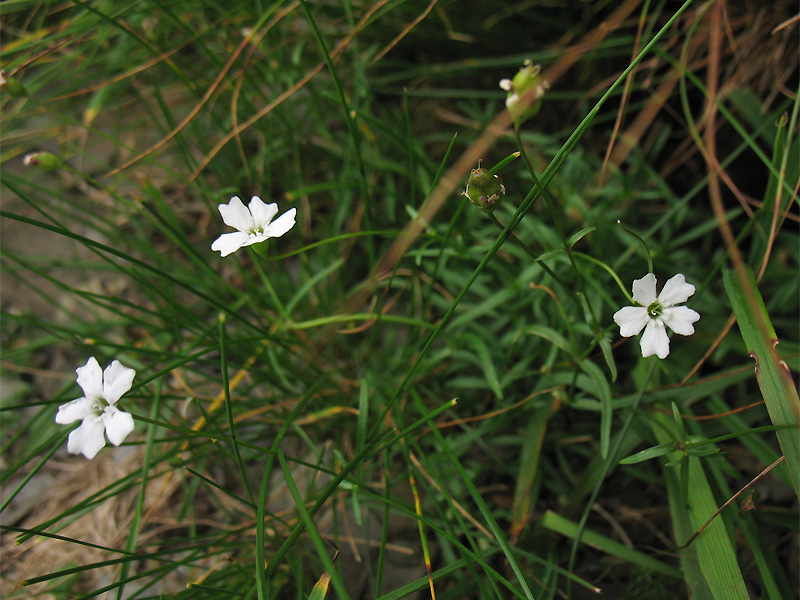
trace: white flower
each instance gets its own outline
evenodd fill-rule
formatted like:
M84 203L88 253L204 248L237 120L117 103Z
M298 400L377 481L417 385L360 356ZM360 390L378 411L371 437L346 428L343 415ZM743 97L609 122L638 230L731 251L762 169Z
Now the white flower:
M68 452L74 454L81 453L88 459L92 459L105 445L104 429L110 442L118 447L134 429L133 417L128 413L116 408L119 398L130 389L135 375L135 370L124 366L118 360L113 361L103 372L95 357L91 357L84 366L76 369L78 385L82 388L85 396L60 406L55 419L58 424L66 425L82 419L81 425L70 433L67 446Z
M265 204L258 196L253 196L247 208L238 197L233 197L228 204L219 204L219 210L225 224L238 230L234 233L223 234L212 244L211 249L215 251L220 251L222 257L229 255L242 247L262 242L270 238L282 236L294 226L295 220L296 208L290 209L273 222L272 220L278 211L277 203Z
M656 279L654 273L649 273L644 277L633 282L633 300L641 306L630 306L622 308L614 314L614 320L620 327L620 332L623 337L635 336L645 328L640 343L643 357L655 354L662 360L669 354L669 340L665 328L665 324L674 332L681 335L690 335L694 333L693 323L700 319L700 315L695 311L684 306L674 306L685 301L695 292L695 287L685 281L684 275L678 274L667 281L660 294L656 295Z

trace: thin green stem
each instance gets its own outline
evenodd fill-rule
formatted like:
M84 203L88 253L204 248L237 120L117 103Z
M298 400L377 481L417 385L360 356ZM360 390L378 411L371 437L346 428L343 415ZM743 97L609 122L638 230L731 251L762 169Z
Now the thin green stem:
M638 393L631 407L608 455L602 467L597 483L585 505L571 548L568 566L568 571L573 572L577 552L586 523L604 480L613 467L619 460L618 454L620 449L638 409L641 400L644 395L657 363L655 358L651 358L649 368ZM571 598L571 581L567 580L567 596Z
M620 220L617 220L617 225L624 231L638 241L642 248L643 248L645 257L648 265L648 273L653 273L653 266L652 257L648 246L644 239L640 236L628 228L624 226Z
M365 210L363 211L365 228L370 229L371 225L369 214L370 202L365 166L362 156L360 138L355 118L355 111L351 110L338 75L323 38L305 0L298 0L319 46L337 92L344 113L345 119L352 142L360 175L359 183L362 199L365 205ZM374 253L372 238L368 238L367 247L370 258Z
M233 410L230 393L230 384L228 376L228 368L226 330L225 324L226 319L224 314L219 314L219 343L222 385L228 422L228 427L230 432L237 465L251 504L255 502L249 479L246 473L237 438L233 414Z
M539 189L545 201L546 206L551 216L555 228L561 240L563 249L568 258L575 273L579 294L583 297L593 329L596 333L600 328L593 307L586 294L583 276L572 254L572 250L564 232L559 208L555 199L541 182L525 150L521 135L520 125L515 122L514 129L515 138L520 154L537 189Z

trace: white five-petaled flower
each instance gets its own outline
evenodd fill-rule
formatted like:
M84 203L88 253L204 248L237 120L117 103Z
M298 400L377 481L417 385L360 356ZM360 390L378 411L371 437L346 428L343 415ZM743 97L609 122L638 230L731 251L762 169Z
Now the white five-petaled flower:
M633 300L641 306L630 306L622 308L614 314L614 320L620 327L620 332L623 337L629 337L637 334L644 330L640 343L643 357L655 354L662 360L669 354L669 339L665 329L665 324L674 332L681 335L690 335L694 333L693 323L700 319L700 315L689 307L675 305L685 302L695 291L695 287L687 283L683 274L677 274L666 282L660 294L656 295L656 278L653 273L649 273L644 277L633 282Z
M70 433L67 446L68 452L74 454L81 453L88 459L92 459L105 445L104 430L110 442L118 447L134 429L134 418L127 412L117 409L116 405L121 397L130 389L135 375L135 370L124 366L118 360L113 361L103 372L95 357L91 357L84 366L76 369L78 385L82 388L85 396L60 406L55 419L57 423L65 425L82 419L81 425Z
M277 203L265 204L258 196L253 196L247 208L238 197L234 196L228 204L219 204L219 210L225 224L238 230L238 232L223 234L212 244L211 249L220 252L222 257L229 255L242 247L262 242L270 238L282 236L294 226L295 220L296 208L291 209L272 222L278 211Z

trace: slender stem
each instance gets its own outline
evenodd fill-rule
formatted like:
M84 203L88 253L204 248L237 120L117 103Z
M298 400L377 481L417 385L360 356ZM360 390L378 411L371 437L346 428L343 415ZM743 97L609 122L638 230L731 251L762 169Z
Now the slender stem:
M532 249L519 238L513 231L510 236L510 237L538 263L545 272L549 275L560 285L561 285L571 298L580 306L580 302L576 295L558 275L534 253ZM493 213L487 212L490 219L501 231L505 228L498 220Z
M557 274L533 253L532 249L519 238L517 237L516 233L512 232L510 237L531 256L542 269L567 292L567 294L576 304L580 309L580 301L577 296ZM571 342L573 350L573 357L576 361L576 365L573 380L571 387L574 386L577 375L577 359L578 349L577 342L572 325L559 301L556 302L557 307L561 314ZM504 227L495 216L492 212L487 212L493 223L502 231ZM552 298L556 298L555 293ZM571 395L571 388L569 393Z
M586 295L583 278L572 253L561 223L561 218L557 208L558 204L548 190L543 187L525 150L522 140L519 124L514 124L514 133L520 154L534 182L534 184L541 192L548 210L552 218L557 232L562 242L564 251L568 258L576 274L576 278L578 289L578 293L584 297L584 301L590 317L592 327L594 331L598 331L599 327L598 321L593 308Z
M657 364L655 360L651 358L650 366L646 374L638 394L626 417L624 422L604 463L599 477L587 503L578 525L578 529L572 543L568 567L568 572L573 572L575 560L579 544L590 512L598 495L603 482L613 466L619 462L618 454L633 419L637 412L640 402L646 391ZM567 597L571 599L571 580L567 579Z
M531 248L516 235L513 231L510 236L514 241L519 246L528 254L535 260L538 258ZM502 231L504 227L499 221L493 213L494 212L486 212L492 222Z
M289 321L290 317L265 272L260 260L254 259L253 263L266 290L273 302L275 308L280 314L284 321ZM266 258L265 254L253 247L254 252L260 256L258 257Z
M621 220L617 220L617 225L624 231L636 239L644 250L644 254L648 264L648 272L653 274L653 266L652 257L648 246L644 239L640 236L622 224Z

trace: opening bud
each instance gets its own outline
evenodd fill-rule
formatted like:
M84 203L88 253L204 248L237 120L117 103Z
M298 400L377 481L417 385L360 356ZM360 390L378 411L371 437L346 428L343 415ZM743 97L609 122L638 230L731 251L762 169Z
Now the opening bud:
M0 70L0 91L9 94L10 96L27 97L29 95L24 85L14 78L6 74L4 70Z
M26 167L36 167L48 171L54 171L60 169L63 165L63 161L57 156L48 152L38 152L27 154L23 160Z
M520 125L538 112L541 106L541 99L550 84L542 79L540 65L534 65L531 60L526 60L523 67L517 73L512 80L504 79L500 81L500 87L508 92L506 105L516 125Z

